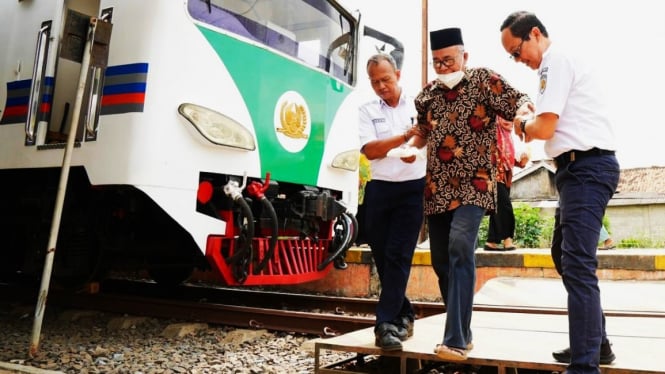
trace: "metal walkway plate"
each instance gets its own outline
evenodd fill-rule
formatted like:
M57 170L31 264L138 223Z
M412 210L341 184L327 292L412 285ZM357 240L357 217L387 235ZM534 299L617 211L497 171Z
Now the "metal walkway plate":
M520 369L563 371L566 365L556 362L550 353L568 346L568 323L566 314L512 313L474 310L472 328L474 339L474 348L463 363L497 368L498 374L505 374L507 370ZM662 357L665 346L665 302L662 297L665 293L665 282L602 281L600 286L605 310L632 312L638 310L660 315L655 317L619 316L607 316L606 321L607 332L617 358L613 364L600 366L603 374L646 374L665 373L665 361ZM441 361L433 352L435 346L442 341L445 322L445 313L416 320L413 337L403 343L403 352L383 352L375 346L373 328L367 328L337 337L320 339L315 344L315 364L317 373L342 373L332 365L320 367L321 355L330 350L335 351L354 352L368 355L400 357L400 373L407 373L407 359ZM566 294L560 279L497 278L489 281L476 295L476 304L504 306L525 306L535 308L553 308L565 310Z

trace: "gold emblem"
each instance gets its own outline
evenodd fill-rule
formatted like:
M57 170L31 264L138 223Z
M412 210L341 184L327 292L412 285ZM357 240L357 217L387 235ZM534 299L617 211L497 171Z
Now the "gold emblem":
M280 121L281 127L276 128L276 131L280 132L286 136L295 139L307 139L308 136L305 132L307 126L308 120L307 112L305 107L294 102L288 101L284 101L280 108Z
M286 150L293 153L300 152L308 143L311 131L311 114L306 101L297 91L286 91L280 96L275 105L273 111L273 126L277 139L282 147Z

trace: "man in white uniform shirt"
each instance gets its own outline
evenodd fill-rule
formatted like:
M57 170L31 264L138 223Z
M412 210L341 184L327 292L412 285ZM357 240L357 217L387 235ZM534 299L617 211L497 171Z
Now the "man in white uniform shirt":
M414 311L406 293L412 260L423 219L423 199L426 159L416 154L415 149L406 147L406 143L415 132L412 123L415 113L413 98L406 96L399 85L400 72L393 58L387 54L378 54L368 58L367 71L373 90L379 97L359 107L359 127L361 151L371 162L371 179L365 188L365 235L378 272L381 288L376 311L375 344L385 350L402 350L401 342L413 334Z
M620 170L614 153L615 143L613 131L603 98L603 93L594 76L593 67L584 64L576 54L565 53L549 39L546 28L533 13L521 11L510 14L500 27L502 45L516 62L521 62L539 73L540 80L534 118L517 117L514 122L516 134L527 139L545 139L545 151L557 164L555 182L559 195L558 215L553 240L552 255L568 294L569 348L553 353L554 358L562 362L570 362L566 373L600 373L599 364L610 364L615 356L607 339L596 270L598 261L596 255L599 234L607 205L617 187Z

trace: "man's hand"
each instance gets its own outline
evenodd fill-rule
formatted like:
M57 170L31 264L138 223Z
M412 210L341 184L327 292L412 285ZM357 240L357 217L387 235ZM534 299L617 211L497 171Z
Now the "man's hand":
M411 155L413 156L403 157L400 158L403 162L408 163L413 163L416 159L417 156L415 155Z
M420 128L416 125L413 125L412 127L407 130L404 134L404 137L407 142L412 137L415 135L417 135L423 137L423 135Z
M517 160L516 165L517 166L521 168L524 168L528 162L529 160L529 156L527 152L522 152L519 159Z
M529 121L535 118L535 106L532 102L527 102L522 105L516 112L516 114L513 120L514 130L515 134L524 142L530 142L533 138L522 131L522 121L525 120Z
M527 121L531 120L533 117L531 114L529 117L517 116L514 118L513 123L514 131L517 136L524 142L529 142L534 139L523 131L523 126L522 122L526 120Z
M527 102L520 106L516 112L516 116L524 117L528 118L529 117L533 117L535 114L535 106L532 102Z

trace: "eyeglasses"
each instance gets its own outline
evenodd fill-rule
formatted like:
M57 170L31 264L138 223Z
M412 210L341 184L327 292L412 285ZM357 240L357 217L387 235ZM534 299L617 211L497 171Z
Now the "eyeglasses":
M443 66L448 67L452 67L456 62L457 57L447 57L442 60L434 59L432 62L433 66L437 69L441 69Z
M521 55L521 51L523 43L529 38L525 38L524 37L516 49L512 52L510 56L512 59L516 59L520 57Z

